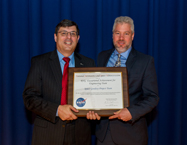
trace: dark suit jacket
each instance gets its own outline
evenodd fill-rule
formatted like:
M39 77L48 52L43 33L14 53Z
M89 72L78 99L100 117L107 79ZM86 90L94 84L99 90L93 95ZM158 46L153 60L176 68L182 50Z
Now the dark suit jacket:
M33 136L32 141L32 145L61 145L63 144L66 121L62 121L59 117L56 117L56 112L61 100L62 80L62 74L58 57L56 50L39 56L37 56L32 58L31 63L31 67L26 81L24 90L23 95L24 103L27 109L37 114L37 116L34 122ZM90 122L85 118L78 118L75 122L75 129L76 145L91 145L91 131ZM75 67L94 67L95 65L93 60L78 53L74 53L75 59Z
M159 99L158 95L157 80L153 57L144 54L137 51L133 48L128 57L126 64L128 75L129 93L130 105L128 108L132 116L132 121L126 122L116 119L110 121L105 118L98 122L96 126L96 138L103 142L107 127L109 123L113 141L117 144L122 145L146 145L148 139L147 130L147 126L146 122L145 115L153 109L158 103ZM101 52L98 57L98 67L102 67L106 66L109 59L111 55L115 49L111 49L106 51Z

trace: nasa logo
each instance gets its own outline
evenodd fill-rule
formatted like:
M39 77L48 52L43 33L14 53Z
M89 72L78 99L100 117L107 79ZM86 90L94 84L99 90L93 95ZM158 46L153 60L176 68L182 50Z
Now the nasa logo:
M83 107L86 103L86 99L80 98L79 97L76 101L77 106L79 107Z

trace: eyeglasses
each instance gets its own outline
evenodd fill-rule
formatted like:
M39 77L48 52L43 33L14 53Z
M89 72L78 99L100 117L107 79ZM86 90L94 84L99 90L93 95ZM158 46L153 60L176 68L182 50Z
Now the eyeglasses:
M57 32L61 34L61 36L65 36L63 37L68 36L68 34L69 32L71 37L76 37L78 35L77 32L73 31L71 32L64 31L60 32Z

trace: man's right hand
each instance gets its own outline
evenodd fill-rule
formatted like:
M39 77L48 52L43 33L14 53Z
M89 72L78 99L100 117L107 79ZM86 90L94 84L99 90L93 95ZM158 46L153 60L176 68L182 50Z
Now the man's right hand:
M61 120L65 121L66 120L73 120L77 119L77 116L73 114L73 112L71 111L78 112L79 112L77 109L70 105L59 105L58 110L58 115L61 119Z

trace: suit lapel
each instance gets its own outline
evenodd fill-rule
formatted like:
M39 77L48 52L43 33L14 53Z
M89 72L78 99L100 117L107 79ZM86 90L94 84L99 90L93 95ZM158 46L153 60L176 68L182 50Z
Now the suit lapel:
M108 54L106 56L106 61L103 63L105 63L104 66L107 66L108 60L109 62L110 57L114 51L116 49L110 49L112 50L108 51Z
M75 67L84 67L84 63L79 55L76 54L78 53L74 53L75 63Z
M55 79L57 83L57 87L58 85L59 89L62 89L62 71L61 71L59 59L57 53L55 49L51 54L49 60L50 58L49 63L51 68L54 76L55 76ZM74 52L75 58L75 67L84 67L84 62L82 62L82 60L80 56L79 56L75 53Z
M49 63L50 63L51 68L53 73L55 77L56 83L57 81L57 87L58 85L59 89L62 89L62 71L61 71L59 59L57 53L55 49L51 54Z
M115 48L108 50L106 54L107 55L103 55L103 59L101 61L101 65L102 67L106 67L111 55L112 55L113 51L114 53Z
M126 65L128 72L129 72L133 65L136 59L135 60L136 56L136 51L133 47L129 55L127 60Z

